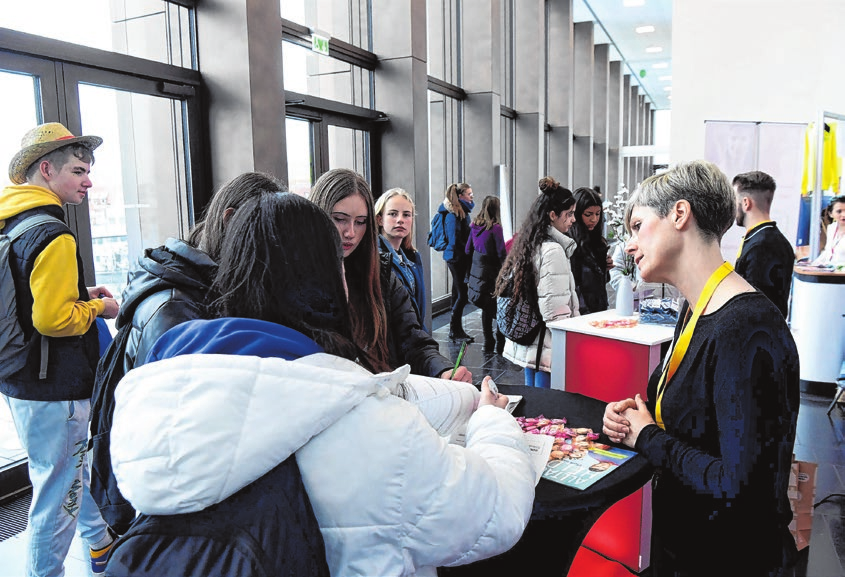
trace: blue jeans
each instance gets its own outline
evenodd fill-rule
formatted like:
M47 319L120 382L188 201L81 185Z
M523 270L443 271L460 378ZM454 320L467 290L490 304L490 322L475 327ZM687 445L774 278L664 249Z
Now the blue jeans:
M540 370L536 370L529 367L524 368L525 385L531 387L550 389L550 373Z
M96 543L107 536L107 526L90 494L87 455L88 422L90 409L90 400L60 401L30 401L4 397L9 406L20 441L29 458L29 474L33 489L32 503L29 510L27 576L60 577L64 574L64 563L78 523L81 536L90 544Z

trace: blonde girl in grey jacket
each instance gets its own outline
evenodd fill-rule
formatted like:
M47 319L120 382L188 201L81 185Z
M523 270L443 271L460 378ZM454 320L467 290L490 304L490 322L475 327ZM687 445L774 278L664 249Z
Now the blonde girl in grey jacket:
M576 247L576 242L565 234L574 222L575 201L572 193L551 177L545 177L539 181L540 193L532 205L497 280L496 293L501 295L513 277L513 300L536 299L544 322L549 322L578 315L578 298L569 260ZM508 339L502 356L525 368L525 386L550 388L551 354L551 335L549 329L545 329L539 365L537 366L537 351L542 333L529 345L521 345Z

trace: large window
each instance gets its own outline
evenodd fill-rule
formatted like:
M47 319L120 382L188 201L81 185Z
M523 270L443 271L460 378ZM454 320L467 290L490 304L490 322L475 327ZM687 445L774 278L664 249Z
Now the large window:
M146 59L187 68L196 68L193 46L193 17L191 9L162 0L137 0L125 1L103 0L86 0L82 3L65 0L29 0L25 2L8 3L0 12L0 27L74 44Z
M452 183L460 182L464 179L462 160L462 102L457 99L429 90L429 177L430 205L433 213L444 200L446 188ZM448 298L451 290L449 273L441 255L432 250L431 267L431 293L432 303Z
M428 26L428 75L445 82L457 86L461 86L461 55L460 51L461 43L460 33L461 29L460 20L461 15L460 0L429 0L427 4Z
M280 9L282 18L301 25L315 31L326 33L339 40L368 51L373 50L370 35L370 20L369 16L371 8L369 0L345 0L341 2L334 0L280 0Z
M283 43L283 64L284 84L286 90L362 107L369 108L373 107L372 90L372 72L360 66L335 58L319 54L299 44L289 41Z

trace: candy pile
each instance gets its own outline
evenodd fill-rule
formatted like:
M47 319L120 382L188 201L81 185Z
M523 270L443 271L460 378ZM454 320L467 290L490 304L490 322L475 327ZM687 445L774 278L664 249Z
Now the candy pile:
M638 323L638 319L624 319L614 319L594 320L589 322L590 325L597 328L628 328L636 326Z
M519 417L515 418L525 433L534 434L545 434L555 437L549 460L569 458L574 459L582 458L595 441L600 437L589 428L571 428L566 426L566 419L550 419L541 415L535 418Z

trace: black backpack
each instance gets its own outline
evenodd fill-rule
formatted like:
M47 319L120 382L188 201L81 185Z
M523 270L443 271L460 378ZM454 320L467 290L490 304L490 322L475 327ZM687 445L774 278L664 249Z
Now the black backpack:
M125 534L119 538L111 550L105 573L109 577L153 577L168 576L213 577L234 577L329 576L324 544L294 456L291 456L270 472L220 503L194 513L170 515L140 515Z
M133 323L127 323L118 332L99 361L91 402L90 419L90 431L91 439L89 443L91 468L90 483L90 492L106 523L118 534L125 534L135 517L135 510L120 492L112 469L110 455L110 438L114 409L114 393L117 385L124 375L124 357Z

